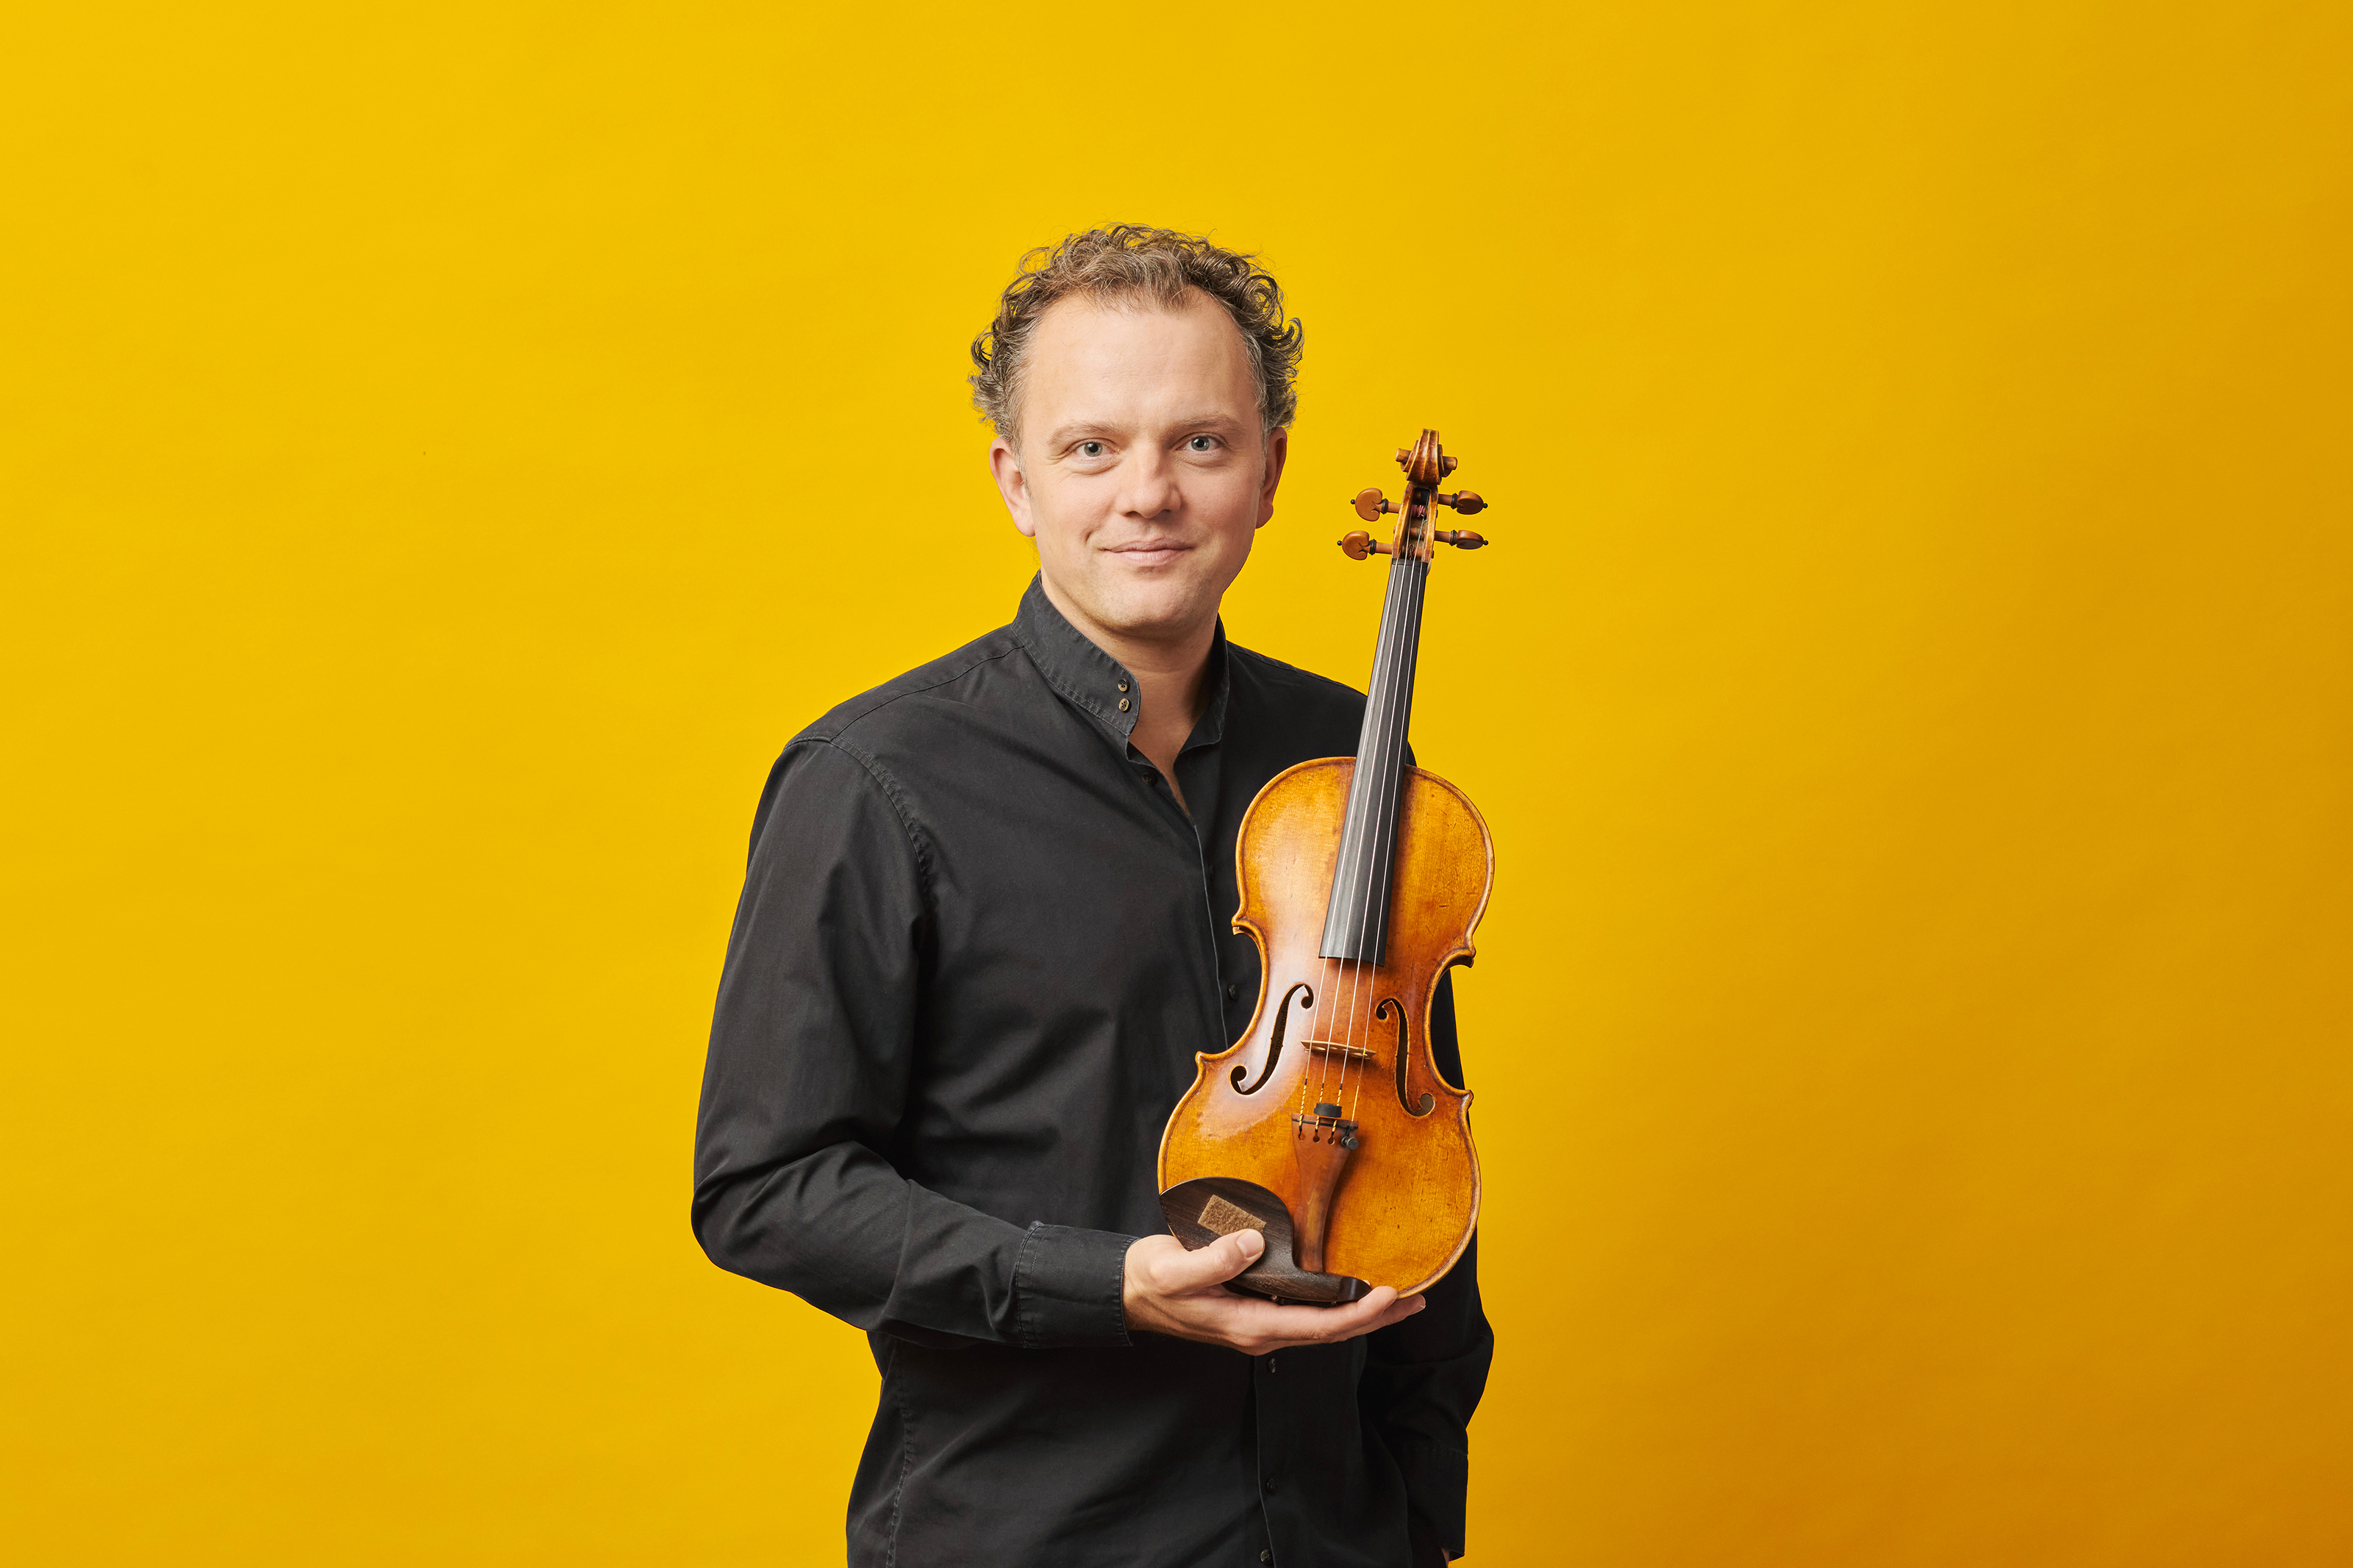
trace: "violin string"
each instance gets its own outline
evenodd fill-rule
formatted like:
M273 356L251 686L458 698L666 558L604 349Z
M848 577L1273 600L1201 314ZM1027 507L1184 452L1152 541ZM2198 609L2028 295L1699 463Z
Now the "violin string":
M1343 841L1353 841L1358 858L1344 868L1356 907L1356 931L1345 972L1349 982L1343 1016L1340 1099L1334 1103L1347 1104L1354 1049L1357 1048L1356 1002L1367 965L1363 952L1367 932L1366 898L1373 880L1371 858L1374 799L1387 749L1384 720L1386 678L1393 679L1392 659L1394 635L1403 583L1398 574L1403 566L1403 552L1393 547L1382 618L1377 635L1366 723L1352 779L1350 819ZM1412 489L1409 484L1397 539L1406 538L1410 513Z
M1336 1007L1335 978L1345 971L1348 961L1343 956L1322 952L1319 937L1319 994L1323 1021L1309 1037L1324 1041L1341 1051L1345 1083L1345 1050L1351 1039L1346 1021L1350 1014ZM1345 874L1353 887L1353 868L1339 863L1335 858L1362 835L1351 833L1357 815L1357 788L1366 765L1367 736L1360 731L1359 753L1351 770L1351 784L1335 852L1334 889L1338 889ZM1313 1052L1316 1058L1316 1104L1325 1103L1332 1050ZM1377 678L1388 631L1390 608L1386 593L1383 613L1377 632L1373 673ZM1306 1064L1303 1063L1299 1076L1301 1116L1308 1110ZM1336 1018L1341 1026L1335 1031L1330 1025Z
M1392 587L1377 652L1377 674L1386 655L1388 680L1375 682L1376 744L1359 748L1375 755L1357 763L1377 769L1364 796L1366 808L1357 826L1366 851L1357 914L1356 960L1352 967L1346 1041L1353 1047L1359 1038L1356 1005L1360 990L1366 1004L1361 1037L1369 1042L1377 1021L1379 956L1366 952L1376 925L1386 931L1387 894L1393 889L1396 848L1395 815L1403 786L1402 720L1411 691L1410 647L1426 571L1415 526L1418 486L1409 482L1392 566ZM1341 1092L1345 1119L1352 1120L1366 1073L1358 1075L1351 1096L1352 1056L1343 1056ZM1388 854L1380 854L1382 837L1375 825L1388 824ZM1426 497L1420 500L1421 521L1429 521L1430 502ZM1402 1016L1396 1030L1399 1048L1404 1043Z
M1347 1104L1354 1050L1361 1045L1356 1005L1375 963L1366 952L1371 921L1370 899L1377 879L1378 795L1389 749L1387 721L1388 694L1394 687L1397 631L1406 582L1399 574L1406 570L1404 552L1393 549L1389 584L1377 649L1367 725L1356 775L1357 863L1349 868L1356 920L1344 1037L1349 1050L1344 1057L1340 1104ZM1403 540L1409 531L1412 489L1409 484L1398 539Z
M1430 563L1426 558L1418 563L1409 628L1403 637L1400 651L1403 666L1398 685L1398 712L1396 717L1398 764L1390 785L1389 819L1397 825L1391 838L1391 881L1390 902L1393 906L1398 856L1401 853L1403 798L1409 784L1406 756L1409 736L1409 713L1418 674L1419 640ZM1391 1073L1402 1103L1402 1076L1396 1070L1409 1065L1410 1022L1405 1011L1406 998L1399 996L1391 1035L1396 1059ZM1434 528L1433 501L1425 507L1426 526Z
M1328 961L1334 973L1348 977L1348 994L1344 1006L1331 1007L1341 999L1332 994L1327 979L1327 1019L1336 1015L1341 1026L1333 1041L1340 1057L1338 1099L1328 1099L1332 1052L1320 1053L1317 1103L1345 1103L1351 1066L1350 1053L1356 1043L1355 1002L1363 967L1362 959L1336 956ZM1341 842L1344 847L1353 843L1362 854L1368 835L1371 786L1377 776L1380 753L1386 749L1377 722L1365 726L1351 776L1348 809L1345 812ZM1390 578L1377 637L1370 702L1378 702L1384 666L1392 643L1398 607L1397 558L1393 549ZM1352 895L1357 891L1357 867L1352 864L1337 868ZM1363 948L1362 903L1359 899L1357 952ZM1369 713L1377 721L1380 710L1373 707Z
M1398 613L1388 635L1389 680L1381 695L1381 769L1374 783L1371 822L1389 825L1388 856L1380 855L1377 837L1366 862L1365 897L1361 905L1359 951L1365 950L1377 925L1386 931L1388 908L1394 888L1398 813L1404 784L1404 719L1412 689L1412 647L1427 567L1420 555L1418 531L1413 529L1416 486L1408 490L1405 533L1416 536L1410 556L1393 562L1393 570L1408 574L1398 584ZM1359 963L1366 991L1365 1039L1371 1040L1378 1009L1377 961L1369 956ZM1402 1016L1393 1030L1398 1050L1405 1046ZM1356 1037L1356 995L1350 997L1350 1038ZM1422 521L1429 522L1430 501L1421 500Z
M1329 1027L1311 1027L1309 1039L1322 1038L1334 1048L1317 1052L1316 1104L1342 1104L1342 1120L1353 1120L1372 1060L1369 1047L1365 1073L1354 1071L1359 1038L1369 1039L1377 1009L1377 958L1365 956L1376 923L1387 933L1388 893L1393 893L1399 824L1396 820L1405 786L1403 730L1418 662L1418 627L1427 574L1414 510L1419 489L1422 523L1433 529L1435 485L1418 486L1409 477L1404 510L1391 557L1390 577L1376 646L1369 720L1359 746L1342 826L1342 845L1356 842L1359 863L1335 868L1356 899L1356 938L1346 957L1319 952L1318 974L1322 1016L1328 1022L1337 1011L1344 1025L1335 1039ZM1407 1020L1401 1010L1392 1030L1399 1054L1407 1049ZM1307 1064L1297 1070L1300 1113L1306 1113ZM1348 980L1345 1007L1335 1008L1336 974ZM1385 856L1375 825L1386 822L1391 826ZM1357 1010L1360 994L1368 1005L1360 1031ZM1335 1091L1331 1057L1340 1058Z
M1321 970L1324 982L1325 1017L1341 1026L1322 1032L1339 1053L1342 1101L1327 1100L1331 1051L1318 1053L1317 1103L1345 1103L1349 1065L1348 1052L1354 1042L1355 963L1346 956L1324 954ZM1354 763L1338 847L1344 853L1353 845L1361 849L1364 839L1365 793L1380 749L1377 726L1369 723L1360 728L1358 754ZM1368 704L1377 700L1395 609L1396 558L1392 553L1391 576L1385 587L1383 611L1377 629ZM1333 888L1344 897L1356 887L1356 868L1353 864L1335 863ZM1333 988L1335 974L1348 974L1351 982L1345 1007ZM1378 711L1368 706L1368 720Z
M1356 910L1356 931L1348 970L1349 988L1338 1103L1348 1104L1355 1063L1354 1051L1360 1044L1356 1005L1359 994L1369 989L1377 962L1365 952L1375 918L1372 899L1378 881L1378 814L1388 762L1396 657L1401 635L1410 576L1405 553L1393 548L1390 582L1377 646L1370 717L1354 779L1358 807L1356 824L1360 864L1348 868ZM1409 535L1413 489L1409 486L1399 540Z
M1344 961L1324 951L1320 934L1315 1005L1321 1007L1320 1021L1311 1026L1308 1040L1345 1046L1346 1036L1345 1026L1336 1037L1328 1023L1335 1017L1335 977ZM1344 808L1340 837L1335 850L1334 889L1339 885L1339 873L1346 869L1337 859L1350 842L1349 826L1354 816L1355 784L1364 766L1363 753L1366 748L1360 731L1359 754L1352 770L1348 805ZM1330 1050L1310 1050L1303 1054L1315 1058L1316 1104L1328 1103L1323 1099L1329 1070ZM1308 1112L1308 1062L1302 1060L1298 1072L1297 1114L1304 1120ZM1385 603L1381 627L1377 632L1374 670L1378 670L1380 641L1386 634L1388 610Z

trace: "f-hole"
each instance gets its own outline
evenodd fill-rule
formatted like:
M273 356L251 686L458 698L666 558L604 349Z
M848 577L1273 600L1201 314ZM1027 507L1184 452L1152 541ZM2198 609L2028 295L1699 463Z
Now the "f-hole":
M1301 982L1285 992L1275 1016L1269 1048L1261 1072L1256 1081L1244 1085L1247 1068L1239 1064L1230 1071L1230 1081L1242 1095L1253 1094L1264 1086L1274 1071L1283 1047L1287 1020L1293 996L1305 993L1302 1005L1303 1011L1313 1007L1314 993L1308 983Z
M1396 1042L1393 1051L1397 1092L1400 1105L1409 1114L1416 1117L1426 1116L1435 1108L1435 1096L1426 1092L1420 1096L1419 1106L1408 1097L1407 1085L1409 1045L1405 1029L1403 1009L1394 997L1383 1000L1375 1010L1375 1019L1393 1018L1396 1023Z

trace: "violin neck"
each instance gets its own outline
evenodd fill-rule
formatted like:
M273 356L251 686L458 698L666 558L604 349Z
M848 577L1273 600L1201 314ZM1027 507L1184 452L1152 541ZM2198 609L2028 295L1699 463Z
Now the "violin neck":
M1428 564L1416 551L1402 549L1392 562L1363 725L1345 815L1321 949L1321 956L1378 963L1384 952L1391 898L1409 728Z

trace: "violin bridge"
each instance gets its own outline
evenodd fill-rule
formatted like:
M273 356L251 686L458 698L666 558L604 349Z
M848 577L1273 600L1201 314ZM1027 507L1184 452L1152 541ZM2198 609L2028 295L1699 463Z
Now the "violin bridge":
M1303 1048L1312 1053L1339 1058L1347 1062L1370 1065L1377 1060L1372 1049L1362 1047L1336 1042L1311 1040L1303 1044Z

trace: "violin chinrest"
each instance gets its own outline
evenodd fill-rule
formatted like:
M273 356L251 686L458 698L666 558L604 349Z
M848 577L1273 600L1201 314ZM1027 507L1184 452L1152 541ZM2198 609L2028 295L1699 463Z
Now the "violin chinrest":
M1358 1278L1306 1271L1295 1260L1293 1222L1284 1200L1264 1186L1237 1178L1210 1176L1184 1181L1161 1193L1159 1202L1171 1231L1187 1249L1197 1250L1242 1228L1259 1229L1266 1247L1257 1262L1227 1285L1230 1289L1270 1298L1279 1302L1330 1306L1358 1300L1370 1292L1370 1285Z

